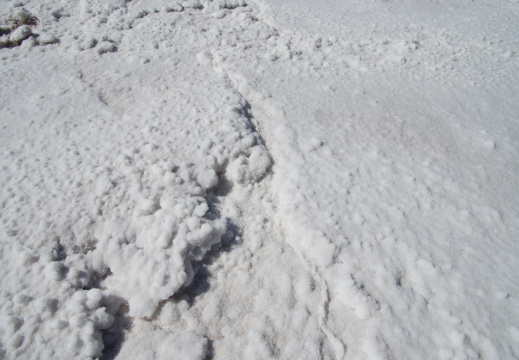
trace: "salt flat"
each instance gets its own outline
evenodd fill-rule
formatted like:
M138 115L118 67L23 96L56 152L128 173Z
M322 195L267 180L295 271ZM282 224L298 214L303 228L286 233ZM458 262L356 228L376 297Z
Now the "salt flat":
M518 1L281 1L275 0L231 1L40 1L1 1L0 6L0 259L0 358L213 359L510 359L519 357L519 285L517 278L519 219L519 170Z

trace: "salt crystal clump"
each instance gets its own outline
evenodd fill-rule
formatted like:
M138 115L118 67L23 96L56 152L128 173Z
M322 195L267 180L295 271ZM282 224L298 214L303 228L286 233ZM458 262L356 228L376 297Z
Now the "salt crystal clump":
M166 12L180 12L184 10L183 6L179 3L177 3L169 5L165 8Z
M195 209L193 213L197 216L202 218L209 209L207 203L203 203L199 205L198 205Z
M4 331L5 331L9 334L13 334L21 327L23 323L23 319L16 317L12 316L8 316L6 317L2 317L2 322Z
M41 34L40 35L37 40L38 40L38 43L42 45L46 45L55 44L59 42L59 39L56 37L52 35L45 33Z
M188 9L190 9L189 8L198 10L203 9L203 6L201 2L197 0L192 0L188 1L184 1L181 5L183 8Z
M121 236L117 225L107 223L103 226L98 227L96 236L101 239L93 255L94 264L100 273L106 268L110 269L113 275L106 280L106 284L114 293L128 301L131 316L140 317L151 317L160 302L169 298L183 286L188 285L194 277L192 262L201 260L210 247L219 242L227 229L225 221L221 220L211 221L203 217L209 208L205 200L199 197L174 198L172 194L166 193L160 201L160 209L154 201L140 200L139 211L134 211L134 223L138 229L135 240L130 242ZM215 181L211 180L208 186L214 185ZM154 212L149 211L150 207L158 210Z
M19 24L30 25L37 25L38 21L38 19L34 16L27 10L23 8L16 13L14 17L14 21Z
M209 189L214 187L218 182L218 175L217 175L215 170L213 169L204 169L198 174L197 179L198 183L204 187L205 189Z
M22 25L12 32L9 37L10 42L15 44L19 43L27 38L32 35L32 31L30 27L27 25Z
M19 263L21 266L25 266L33 263L38 260L38 258L37 254L31 251L26 250L19 252L18 259Z
M68 300L56 315L56 319L51 323L51 327L57 331L62 333L60 337L68 340L64 351L71 356L77 356L96 357L100 356L104 347L100 331L108 328L112 325L114 318L101 303L103 299L103 294L101 290L97 289L86 290L79 290L73 293L72 297Z
M106 41L104 41L98 46L97 51L99 55L101 55L105 53L114 52L118 49L116 47L113 43Z
M4 250L12 255L17 254L30 254L26 269L28 276L20 280L20 284L24 286L24 291L13 294L1 292L2 306L0 310L0 341L13 351L23 351L19 355L23 357L22 353L33 352L39 341L45 339L45 348L52 349L61 349L58 358L93 358L101 356L104 345L100 331L109 328L115 320L111 314L117 308L106 309L103 291L98 289L84 290L77 290L68 282L69 274L74 268L65 271L68 267L65 263L70 265L80 263L83 258L78 255L70 255L70 261L50 261L53 256L40 255L39 260L27 249L4 246ZM16 269L2 273L4 281L13 281L12 275L20 269ZM49 356L40 354L42 359ZM82 265L88 267L84 260Z
M271 165L271 159L267 149L261 144L250 149L248 155L242 154L228 166L227 173L227 177L235 182L245 185L253 184L262 179L265 174L269 169Z
M10 45L10 41L9 36L5 35L0 37L0 48L7 47Z
M10 340L8 344L10 348L16 348L20 347L24 339L24 336L20 334L15 334Z
M45 270L45 274L47 279L53 281L57 281L61 280L63 275L62 272L63 264L59 262L51 262L46 265Z
M223 9L234 9L238 7L242 7L246 6L246 2L243 0L224 0L218 2L218 6Z

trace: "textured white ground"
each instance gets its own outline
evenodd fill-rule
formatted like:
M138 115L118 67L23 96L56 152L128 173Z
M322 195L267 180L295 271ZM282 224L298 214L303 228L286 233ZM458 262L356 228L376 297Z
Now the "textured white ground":
M105 0L0 0L0 359L519 359L519 2L515 0L341 0L184 0Z

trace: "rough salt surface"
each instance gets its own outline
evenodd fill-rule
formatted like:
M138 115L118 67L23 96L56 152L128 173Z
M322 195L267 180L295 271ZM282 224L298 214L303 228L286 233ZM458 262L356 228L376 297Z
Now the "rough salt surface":
M334 1L106 1L55 2L30 0L21 4L5 2L0 5L1 47L0 117L2 154L0 166L0 358L107 358L166 359L173 353L182 358L314 359L319 358L511 358L519 356L517 282L514 276L518 257L517 151L517 93L517 26L511 15L519 11L516 5L455 1L449 3Z

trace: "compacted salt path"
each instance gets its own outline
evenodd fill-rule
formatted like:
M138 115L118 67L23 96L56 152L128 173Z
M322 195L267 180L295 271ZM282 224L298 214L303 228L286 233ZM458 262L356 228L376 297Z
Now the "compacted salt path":
M0 3L0 357L8 359L69 359L76 358L127 359L505 359L519 357L518 213L519 93L519 4L512 1L280 1L276 0L132 1L29 1Z

